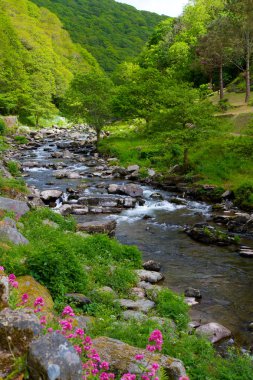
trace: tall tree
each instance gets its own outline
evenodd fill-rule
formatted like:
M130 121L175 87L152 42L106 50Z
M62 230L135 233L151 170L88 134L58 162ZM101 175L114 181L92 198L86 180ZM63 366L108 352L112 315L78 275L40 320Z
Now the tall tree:
M238 53L241 52L238 56L237 60L234 60L235 64L244 72L245 81L246 85L246 91L245 102L248 102L250 99L251 91L250 87L251 81L251 73L250 69L253 52L253 0L227 0L227 7L232 22L234 34L234 42L238 51Z
M210 74L210 82L211 82L214 69L218 69L219 73L219 86L220 100L222 100L224 96L224 88L223 71L223 67L230 63L232 59L235 54L234 42L232 38L229 18L225 16L220 16L214 21L209 25L206 35L201 38L198 45L196 50L198 55L200 59L200 62L205 71Z
M112 116L111 107L111 102L113 90L113 83L106 76L95 73L88 73L76 75L72 81L69 89L66 94L63 106L63 112L74 121L82 121L86 122L95 129L97 137L97 143L99 142L101 131L104 125L111 121Z

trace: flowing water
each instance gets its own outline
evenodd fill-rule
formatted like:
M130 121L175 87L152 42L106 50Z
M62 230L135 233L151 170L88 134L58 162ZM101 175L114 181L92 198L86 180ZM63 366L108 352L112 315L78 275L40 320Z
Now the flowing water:
M176 205L169 200L175 195L165 192L159 191L164 197L164 201L152 200L149 196L157 190L144 186L144 197L146 201L144 206L138 206L134 209L127 210L118 215L100 215L78 216L78 221L86 221L103 218L113 218L117 220L116 238L124 244L137 245L143 253L144 260L153 259L161 263L165 279L162 284L182 294L188 286L200 289L203 297L200 303L191 309L191 318L205 322L216 321L231 329L237 341L248 346L253 344L253 333L248 330L248 325L253 319L253 260L240 257L232 248L204 245L191 240L183 231L184 225L208 220L212 209L205 203L187 201L186 205ZM115 183L115 180L106 180L88 176L92 168L85 167L85 163L78 163L72 159L51 159L50 154L57 149L52 139L37 149L24 151L20 161L33 160L38 161L42 164L50 162L63 162L68 165L68 169L83 173L84 178L89 186L84 194L99 193L105 191L94 187L99 182ZM42 167L24 170L27 174L26 182L30 185L35 185L39 190L52 189L60 189L65 191L67 187L76 187L83 180L55 179L52 175L54 170ZM251 247L253 242L247 242Z

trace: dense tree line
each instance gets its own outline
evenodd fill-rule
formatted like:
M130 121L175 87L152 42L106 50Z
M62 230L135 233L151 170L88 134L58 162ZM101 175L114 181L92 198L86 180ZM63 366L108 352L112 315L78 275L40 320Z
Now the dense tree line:
M105 71L110 72L114 70L118 64L126 60L132 59L139 54L153 30L153 28L162 20L167 18L154 13L143 11L138 11L134 7L111 0L33 0L37 5L45 7L57 14L63 24L65 29L69 32L73 41L79 43L89 51L94 56Z
M75 73L81 71L100 70L96 60L83 48L73 43L68 34L62 27L61 23L57 17L45 8L40 8L28 0L1 0L0 7L0 114L17 114L22 117L31 117L31 121L37 124L41 116L46 116L56 111L57 102L64 94Z

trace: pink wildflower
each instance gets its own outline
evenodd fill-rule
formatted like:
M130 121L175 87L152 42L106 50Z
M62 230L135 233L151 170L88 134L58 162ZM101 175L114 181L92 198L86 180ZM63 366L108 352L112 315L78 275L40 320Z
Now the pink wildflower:
M77 329L76 330L76 334L81 337L85 336L84 335L84 330L79 328Z
M39 307L43 307L45 302L44 303L44 299L41 297L39 297L35 299L34 303L34 307L39 306Z
M127 373L128 374L124 374L121 378L121 380L135 380L136 379L136 375L135 374Z
M162 334L160 330L154 330L151 334L149 338L149 342L151 342L155 344L153 345L147 345L146 349L151 352L156 350L161 351L163 342L163 339Z
M40 324L42 325L46 325L46 316L42 316L40 319Z
M105 361L100 364L100 368L105 370L109 370L109 363Z
M2 266L0 266L0 272L5 270L6 269Z
M50 333L54 332L53 331L53 328L50 327L50 329L49 327L47 331Z
M68 330L72 330L73 326L72 326L71 322L70 322L67 320L62 320L59 322L62 327L62 328L64 331Z
M26 293L22 295L22 304L28 303L27 302L29 297L27 293Z
M154 363L153 362L152 367L156 372L158 370L160 366L159 365L158 363Z
M66 306L63 311L62 313L63 317L65 315L73 316L71 317L75 316L75 315L72 308L70 306Z
M138 354L135 356L135 360L139 361L143 359L144 359L144 355L142 354Z
M74 348L77 353L80 354L82 353L82 348L80 346L76 345L74 345Z
M14 274L11 274L8 276L9 282L15 281L13 280L16 280L16 276Z
M17 281L10 281L10 285L15 288L18 288L18 284L19 285Z
M190 380L188 376L182 376L178 379L181 380Z

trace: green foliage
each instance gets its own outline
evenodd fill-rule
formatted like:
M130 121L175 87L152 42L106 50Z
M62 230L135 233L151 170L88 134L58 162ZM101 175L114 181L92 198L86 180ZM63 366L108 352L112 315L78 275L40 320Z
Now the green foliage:
M132 270L141 266L141 256L139 251L134 247L125 246L103 235L92 236L84 238L75 234L75 221L71 218L64 218L47 208L43 208L36 211L32 211L23 216L21 220L24 226L22 232L31 244L24 246L14 246L9 250L1 252L1 262L8 272L12 272L18 275L30 274L48 288L58 305L62 305L65 293L72 292L79 292L89 296L96 289L104 285L111 286L116 291L125 295L128 293L130 287L134 285L137 279ZM106 299L103 307L111 309L113 301L103 295ZM56 229L42 222L47 219L59 225ZM93 299L96 304L99 297Z
M0 109L3 114L16 114L20 116L33 116L33 123L37 125L42 116L48 117L52 113L56 112L54 101L63 96L74 74L78 71L98 70L98 66L90 54L79 46L72 43L68 34L63 28L57 17L46 9L40 8L28 0L2 0L0 4L0 37L1 41L0 52Z
M14 136L14 141L19 144L27 144L28 142L27 138L24 136Z
M6 131L6 127L4 122L3 119L0 118L0 135L3 136L4 135Z
M84 0L80 1L76 0L71 1L63 0L33 0L37 5L45 7L56 13L62 22L65 28L70 34L74 42L81 44L84 47L96 58L105 71L113 71L118 64L138 55L145 43L148 39L154 26L167 17L153 13L137 10L131 6L118 3L112 0Z
M252 210L253 208L253 184L251 183L244 183L237 188L235 192L235 203L240 207L244 209Z
M15 161L9 161L7 164L8 171L9 171L12 176L16 177L20 175L20 168L19 164Z
M7 178L0 175L0 194L1 196L14 197L14 199L16 195L20 193L27 193L27 188L25 182L21 179Z
M97 136L97 140L99 140L101 129L111 119L111 99L113 88L113 84L105 75L94 73L88 73L76 75L72 81L69 89L66 94L63 109L69 117L76 121L80 120L85 121L96 130Z
M157 311L161 317L165 317L173 319L177 324L180 329L186 328L189 321L188 311L189 309L188 305L185 303L184 298L177 295L167 288L158 293L157 302Z

